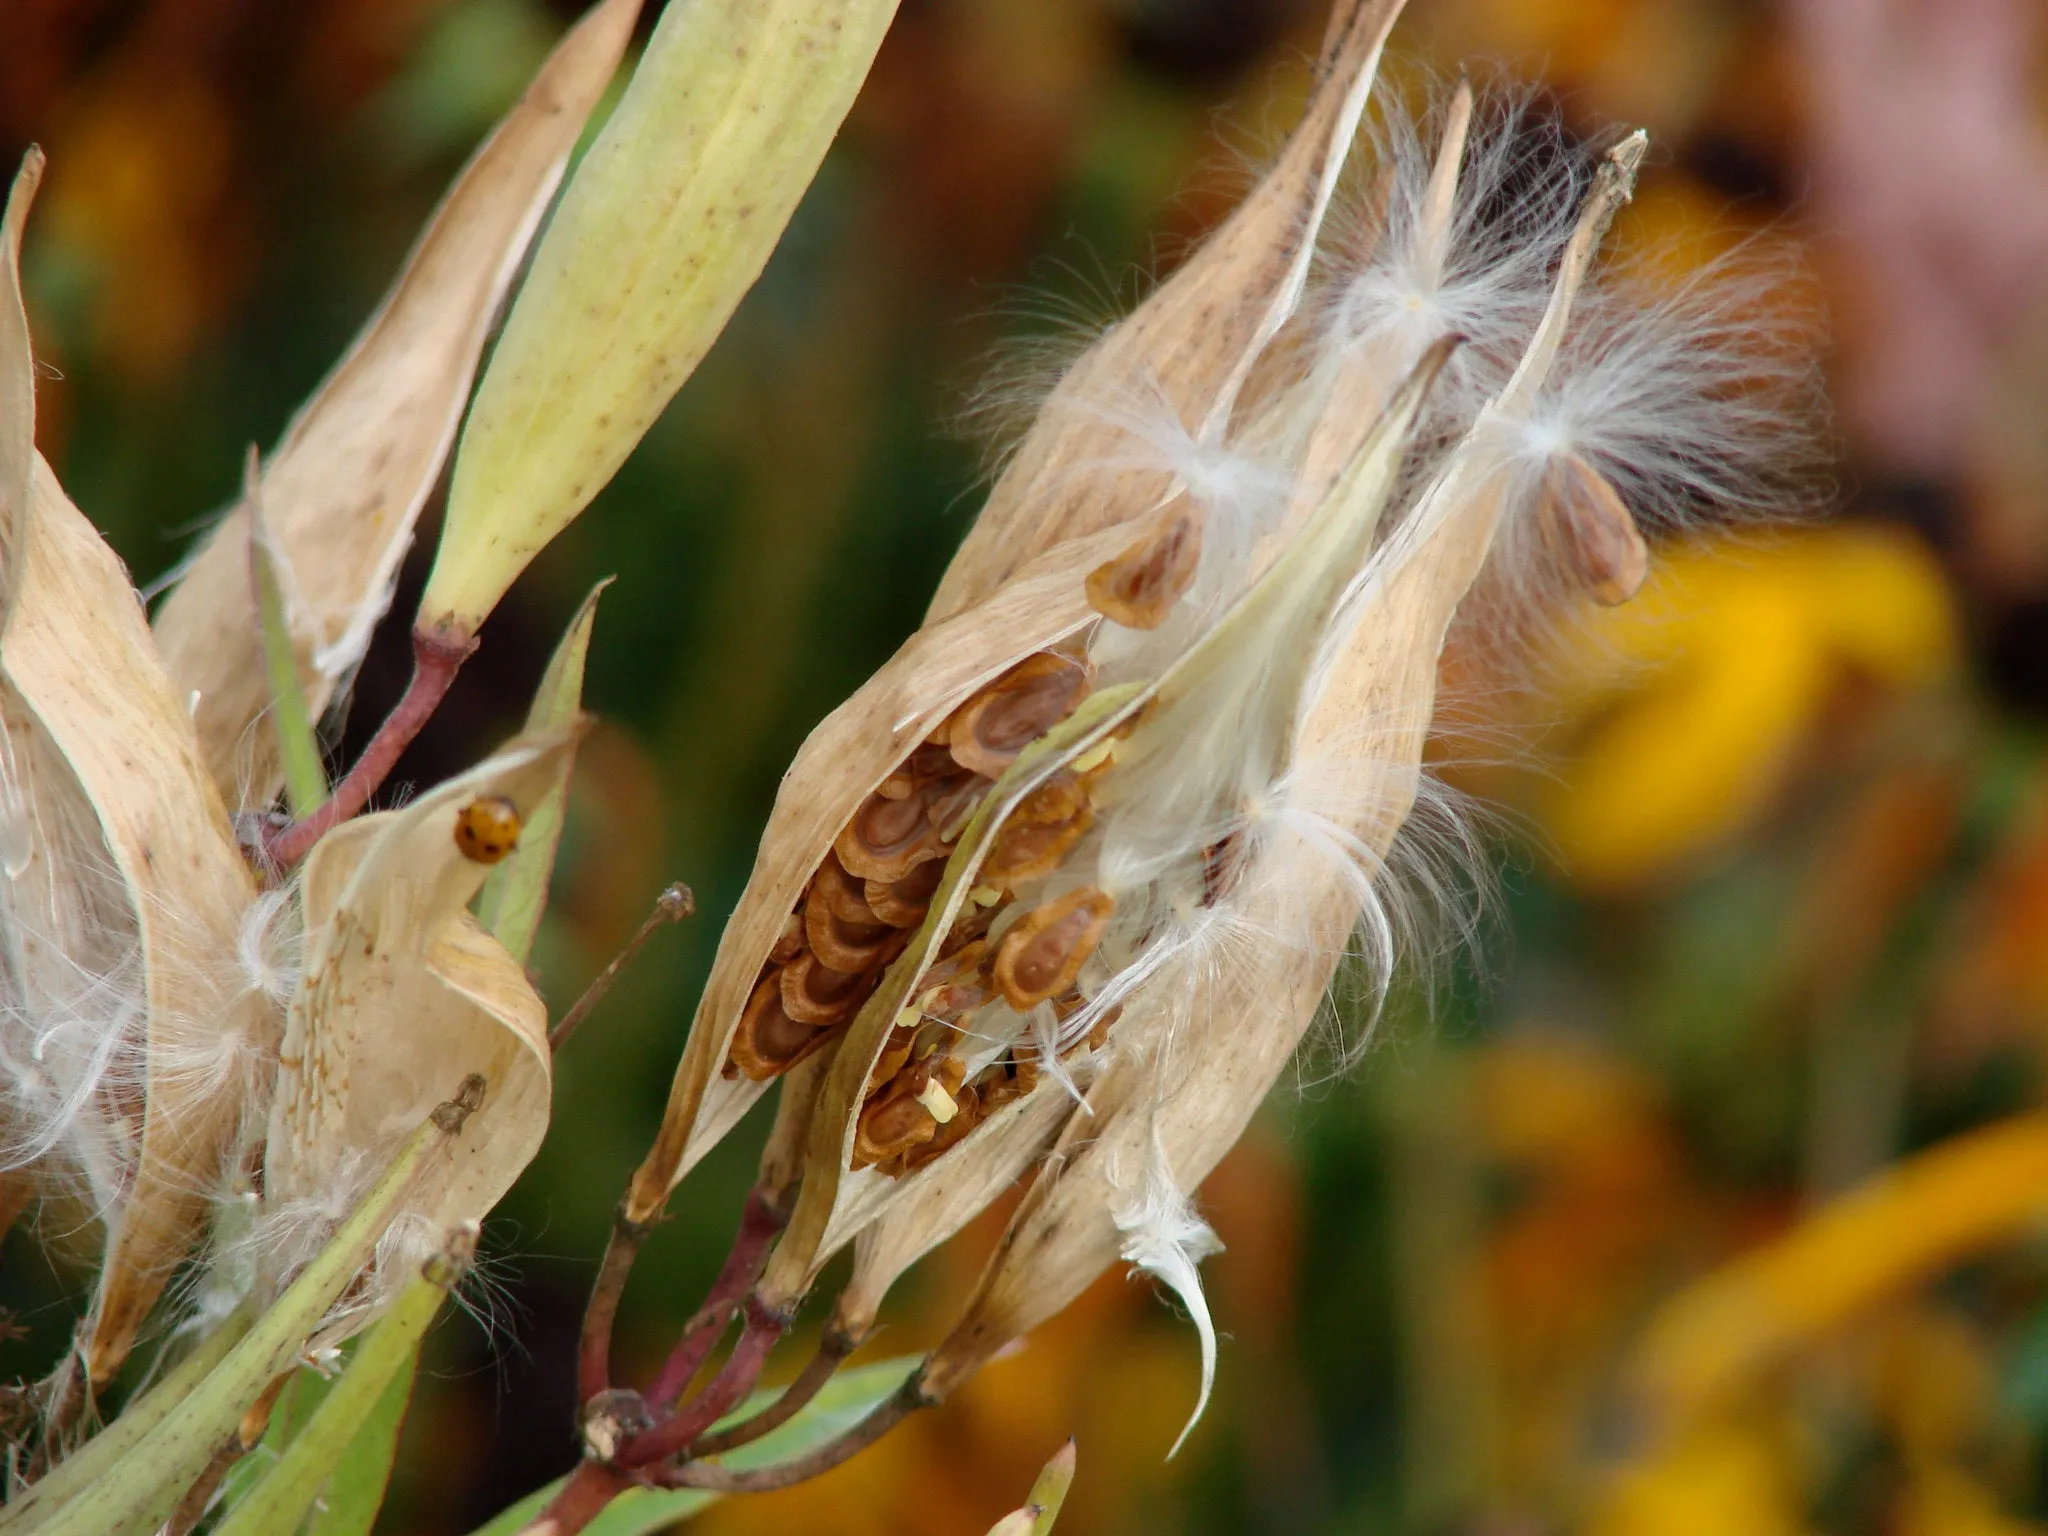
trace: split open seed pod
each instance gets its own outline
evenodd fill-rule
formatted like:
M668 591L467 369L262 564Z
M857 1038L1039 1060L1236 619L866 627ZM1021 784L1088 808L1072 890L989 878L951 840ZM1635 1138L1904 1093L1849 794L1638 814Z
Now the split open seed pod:
M491 327L582 130L629 42L641 0L604 0L568 32L524 93L451 186L385 299L342 360L288 426L255 487L271 539L302 691L315 721L352 678L384 613L419 516L441 473ZM283 784L274 734L257 724L270 705L251 578L250 507L245 501L215 526L171 589L156 618L156 638L182 697L190 697L206 760L222 793L239 804L266 806Z
M876 988L923 923L973 810L1028 743L1072 714L1089 683L1080 636L1104 611L1088 590L1090 578L1132 554L1131 520L1147 513L1174 478L1124 473L1122 429L1106 430L1092 406L1159 383L1185 436L1219 435L1256 356L1298 302L1320 219L1357 123L1395 4L1344 6L1302 124L1252 198L1132 317L1105 336L1069 374L1006 472L950 570L927 623L877 676L815 731L785 778L750 882L725 932L679 1071L659 1140L635 1179L628 1214L642 1221L772 1078L845 1039L852 1018L879 1017ZM1061 856L1086 827L1040 803L1037 824L994 852L1018 876ZM904 1083L894 1115L910 1127L952 1087ZM801 1141L814 1101L786 1102L771 1161Z
M536 806L556 786L575 731L520 740L401 810L359 817L323 837L305 863L301 885L306 930L303 980L288 1012L265 1159L256 1266L273 1286L311 1256L415 1124L444 1096L450 1079L481 1075L485 1097L432 1177L414 1189L381 1250L377 1272L333 1332L358 1328L452 1228L483 1218L537 1152L548 1122L551 1073L545 1009L521 965L467 910L491 869L468 830L478 805Z
M1204 1398L1215 1348L1193 1269L1207 1234L1188 1209L1188 1196L1235 1141L1310 1027L1357 927L1379 916L1373 889L1416 798L1436 695L1438 662L1449 625L1486 564L1508 502L1497 424L1525 412L1544 381L1600 235L1628 188L1643 147L1640 136L1623 142L1604 167L1562 263L1553 299L1510 382L1440 468L1433 483L1379 546L1321 646L1292 746L1292 782L1307 788L1292 812L1313 812L1314 837L1303 837L1280 815L1269 832L1252 837L1218 920L1261 941L1234 949L1228 966L1195 952L1165 967L1128 1000L1120 1033L1148 1048L1113 1061L1013 1222L957 1327L924 1369L925 1391L942 1398L1012 1340L1058 1312L1119 1257L1149 1269L1183 1292L1204 1333Z
M0 427L0 589L6 600L0 638L0 962L0 1053L5 1056L9 1158L45 1162L53 1176L82 1182L108 1223L107 1249L83 1342L90 1376L103 1382L123 1361L145 1316L199 1230L222 1154L258 1092L253 1065L276 1036L272 1009L236 966L237 942L255 891L183 706L152 644L142 607L124 568L33 451L33 364L19 302L18 247L40 157L32 156L8 204L0 314L0 397L12 414Z

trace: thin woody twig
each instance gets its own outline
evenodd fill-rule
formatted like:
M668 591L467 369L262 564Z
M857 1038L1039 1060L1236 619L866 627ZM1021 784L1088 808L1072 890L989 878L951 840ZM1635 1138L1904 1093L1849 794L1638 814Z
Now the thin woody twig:
M712 1456L748 1444L786 1423L811 1402L858 1346L858 1340L835 1330L826 1334L810 1362L771 1405L736 1425L701 1436L688 1449L692 1457Z
M679 881L665 888L657 899L653 909L634 936L595 978L549 1033L549 1048L557 1051L605 996L624 969L637 955L657 929L693 915L695 910L694 895L689 886Z
M789 1319L750 1300L746 1308L744 1327L730 1355L706 1389L647 1430L628 1437L614 1459L615 1464L629 1470L646 1467L684 1452L691 1443L740 1403L757 1384L771 1351L787 1330Z
M922 1389L922 1372L913 1373L901 1388L842 1434L789 1461L757 1469L739 1470L695 1460L655 1472L651 1479L669 1488L694 1488L725 1493L765 1492L792 1486L829 1471L880 1439L886 1432L914 1412L934 1402Z

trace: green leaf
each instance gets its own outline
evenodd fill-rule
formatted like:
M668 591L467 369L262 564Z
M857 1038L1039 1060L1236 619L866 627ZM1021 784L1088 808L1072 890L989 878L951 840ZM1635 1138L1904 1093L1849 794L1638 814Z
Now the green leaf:
M377 1404L342 1453L305 1536L370 1536L386 1493L419 1364L419 1350L416 1344L410 1357L394 1372Z
M572 178L535 252L472 404L455 460L441 538L415 625L424 632L472 636L532 557L574 519L608 481L713 343L768 259L859 89L896 7L896 0L694 0L664 7L622 99Z
M517 960L527 961L539 926L560 845L573 753L564 753L556 782L536 806L525 808L517 849L491 871L475 907L479 920ZM584 675L598 598L613 579L608 577L592 588L569 625L543 675L527 717L527 733L546 733L568 726L580 711Z
M303 818L327 799L329 789L324 762L303 691L274 541L264 519L258 493L257 459L252 448L248 467L246 497L250 511L250 556L262 651L271 699L271 718L278 740L289 805L295 818Z
M271 1383L287 1370L315 1327L364 1265L431 1154L445 1147L450 1135L432 1118L406 1142L390 1166L325 1247L214 1368L115 1465L60 1504L17 1504L0 1513L0 1531L10 1536L33 1530L49 1536L100 1536L161 1525L236 1430L243 1415Z
M844 1432L900 1388L923 1357L903 1356L838 1373L809 1405L786 1424L750 1444L713 1459L719 1465L742 1469L770 1465L793 1457ZM619 1497L585 1528L585 1536L646 1536L706 1507L719 1496L702 1490L633 1490ZM565 1480L559 1479L502 1512L470 1536L515 1536L540 1513ZM781 1388L762 1388L722 1421L721 1427L750 1417L777 1399Z
M339 1470L343 1457L382 1404L394 1380L408 1379L421 1339L446 1295L453 1267L431 1262L424 1273L406 1286L388 1312L364 1338L347 1369L327 1393L280 1458L216 1528L213 1536L264 1536L296 1530ZM381 1497L381 1476L369 1512L372 1520Z
M306 1366L294 1371L279 1392L268 1417L262 1437L254 1449L231 1467L222 1482L217 1507L222 1513L236 1508L274 1465L334 1385L336 1377Z

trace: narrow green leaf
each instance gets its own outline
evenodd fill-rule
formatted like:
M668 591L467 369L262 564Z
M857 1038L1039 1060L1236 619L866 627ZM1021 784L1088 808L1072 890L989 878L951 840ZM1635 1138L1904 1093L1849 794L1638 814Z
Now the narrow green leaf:
M750 1444L715 1459L718 1464L744 1470L785 1461L849 1429L900 1388L923 1357L904 1356L840 1372L808 1406L786 1424ZM646 1536L711 1504L719 1496L702 1490L659 1490L634 1489L619 1498L585 1528L585 1536ZM515 1536L538 1515L563 1484L560 1478L502 1512L470 1536ZM756 1392L720 1424L731 1424L755 1414L775 1400L781 1388L767 1388Z
M270 718L277 735L289 804L294 817L304 817L326 800L329 789L324 763L303 690L275 544L262 513L256 452L251 448L245 482L245 498L250 511L250 560L262 651L271 700Z
M107 1474L188 1397L250 1329L254 1316L244 1308L231 1314L161 1379L125 1408L104 1430L0 1510L0 1530L11 1536L36 1530L73 1495Z
M274 1465L214 1530L214 1536L268 1536L297 1529L339 1468L343 1456L379 1406L392 1382L416 1360L419 1342L446 1295L455 1267L436 1261L405 1287L391 1308L366 1336L348 1367Z
M1027 1504L1038 1513L1031 1528L1032 1536L1050 1536L1073 1480L1076 1469L1076 1444L1070 1437L1048 1461L1031 1489Z
M561 840L573 753L564 753L556 783L535 807L522 807L523 824L517 848L493 870L479 895L476 911L479 920L517 960L527 961L540 923ZM569 625L543 675L527 717L527 733L542 733L568 726L580 711L585 669L598 598L613 579L608 577L592 588Z
M318 1322L354 1279L431 1154L445 1146L449 1136L432 1118L407 1141L391 1165L326 1246L211 1372L188 1393L176 1412L161 1419L121 1462L59 1506L51 1507L47 1521L33 1526L15 1523L15 1506L0 1514L0 1532L36 1530L50 1536L102 1536L136 1527L152 1528L167 1519L260 1394L288 1368Z
M386 1494L403 1423L407 1412L419 1364L419 1348L416 1343L411 1355L391 1377L379 1401L340 1456L306 1536L370 1536Z

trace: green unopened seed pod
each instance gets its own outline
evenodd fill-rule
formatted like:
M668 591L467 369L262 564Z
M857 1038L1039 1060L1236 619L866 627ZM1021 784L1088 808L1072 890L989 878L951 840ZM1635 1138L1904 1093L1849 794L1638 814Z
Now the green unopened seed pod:
M566 190L484 376L458 451L442 540L420 609L419 629L445 636L470 637L526 564L590 502L696 366L758 275L850 106L895 9L895 0L670 0L621 102Z

